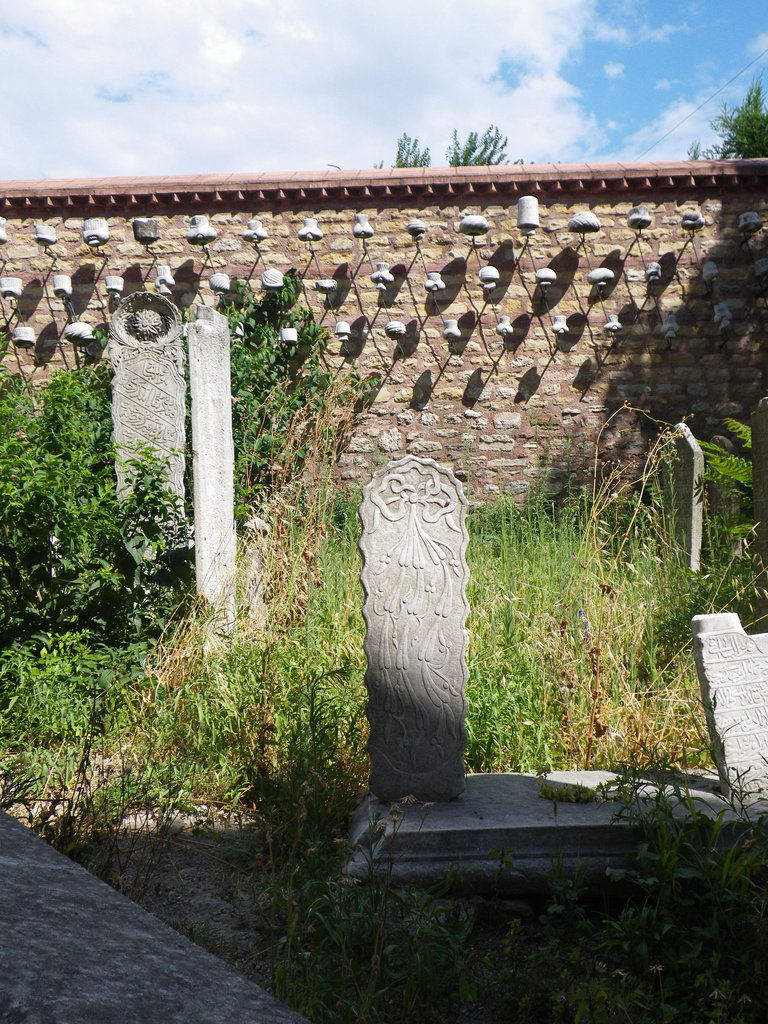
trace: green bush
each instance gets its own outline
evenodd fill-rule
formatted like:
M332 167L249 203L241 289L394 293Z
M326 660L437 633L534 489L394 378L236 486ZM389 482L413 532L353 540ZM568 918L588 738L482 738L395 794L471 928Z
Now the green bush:
M116 677L129 675L140 662L147 644L159 635L186 589L186 525L182 509L165 487L161 463L151 451L139 452L130 460L135 480L132 492L118 501L114 466L108 366L55 373L46 388L32 389L18 376L0 380L0 515L0 732L6 737L34 736L43 743L82 733L91 714L99 719L110 705L104 696ZM182 551L179 570L173 566L172 551Z
M252 508L289 479L299 479L305 463L317 449L326 449L335 455L343 441L343 428L330 444L314 435L318 422L323 422L322 411L328 411L328 396L343 397L334 392L335 378L323 360L331 336L315 322L311 309L297 305L302 283L295 269L286 273L282 289L257 296L243 283L227 311L233 340L231 362L236 470L236 515L242 521L252 514ZM366 388L353 370L344 375L343 390L352 389L346 397L363 397ZM297 328L297 341L282 341L278 335L282 326ZM342 426L331 418L324 426L330 433Z
M123 682L141 670L145 651L141 643L129 649L112 647L95 641L93 635L85 631L72 631L59 635L37 636L6 648L0 670L0 740L8 741L18 748L27 742L46 745L82 741L101 728L119 709Z

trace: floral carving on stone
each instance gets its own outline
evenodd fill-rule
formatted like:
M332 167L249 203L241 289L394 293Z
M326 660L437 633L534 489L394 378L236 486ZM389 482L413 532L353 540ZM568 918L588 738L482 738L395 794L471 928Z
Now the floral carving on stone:
M112 384L112 411L115 443L123 455L116 465L119 493L130 487L130 467L124 463L141 445L151 445L167 465L168 487L180 496L184 495L185 396L186 387L183 369L183 349L181 343L181 318L178 309L162 296L146 292L135 292L121 301L111 319L109 354L114 373Z
M370 729L368 748L371 760L370 788L376 797L388 801L411 795L422 801L450 800L464 791L464 750L466 743L466 619L469 608L465 592L468 575L465 555L468 537L465 524L466 499L454 473L431 460L408 456L378 470L364 489L359 512L362 525L360 548L363 560L361 580L365 594L363 613L366 626L365 651L368 665L366 675Z

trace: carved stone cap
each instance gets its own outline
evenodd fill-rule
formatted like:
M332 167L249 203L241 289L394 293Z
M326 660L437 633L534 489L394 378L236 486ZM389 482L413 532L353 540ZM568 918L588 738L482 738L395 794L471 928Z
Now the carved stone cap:
M132 348L160 348L178 339L181 331L181 316L176 306L160 295L142 291L133 293L121 301L111 319L110 326L110 340Z

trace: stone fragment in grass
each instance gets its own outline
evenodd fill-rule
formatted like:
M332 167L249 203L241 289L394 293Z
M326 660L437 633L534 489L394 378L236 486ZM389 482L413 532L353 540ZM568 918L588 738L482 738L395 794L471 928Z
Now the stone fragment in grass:
M747 636L735 612L695 616L692 620L694 655L715 760L724 789L751 792L768 792L768 634Z
M694 572L699 572L702 537L703 491L704 458L701 448L686 424L680 423L676 425L672 448L663 465L664 492L667 518L671 524L676 543L683 554L687 567Z

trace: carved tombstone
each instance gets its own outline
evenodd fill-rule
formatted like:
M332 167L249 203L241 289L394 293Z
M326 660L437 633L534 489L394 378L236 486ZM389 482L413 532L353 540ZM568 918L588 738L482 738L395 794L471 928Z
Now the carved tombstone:
M122 300L111 318L109 354L114 372L112 384L112 413L115 443L118 449L116 468L119 494L131 487L131 471L124 463L140 445L151 445L167 466L167 488L184 499L185 387L183 370L183 349L180 341L181 321L178 309L163 297L145 292L136 292Z
M737 613L697 615L692 620L695 661L715 759L724 789L734 786L748 791L768 790L768 634L750 636L743 630Z
M233 439L229 325L226 317L207 305L197 307L197 319L189 324L188 338L192 431L196 582L197 591L217 612L217 625L227 631L233 631L236 624L235 589L236 534L234 519L234 446Z
M668 513L672 520L675 540L684 553L687 566L693 571L699 571L702 535L704 457L702 450L689 428L683 423L676 424L672 455L664 462L664 488Z
M466 499L453 473L432 460L408 456L377 471L364 489L359 512L362 526L360 549L363 560L361 579L365 594L364 604L367 701L370 736L367 747L371 758L370 789L376 797L389 802L411 794L421 801L445 801L456 797L464 790L464 764L467 668L465 660L468 605L465 592L468 575L465 555L468 538L465 523Z

